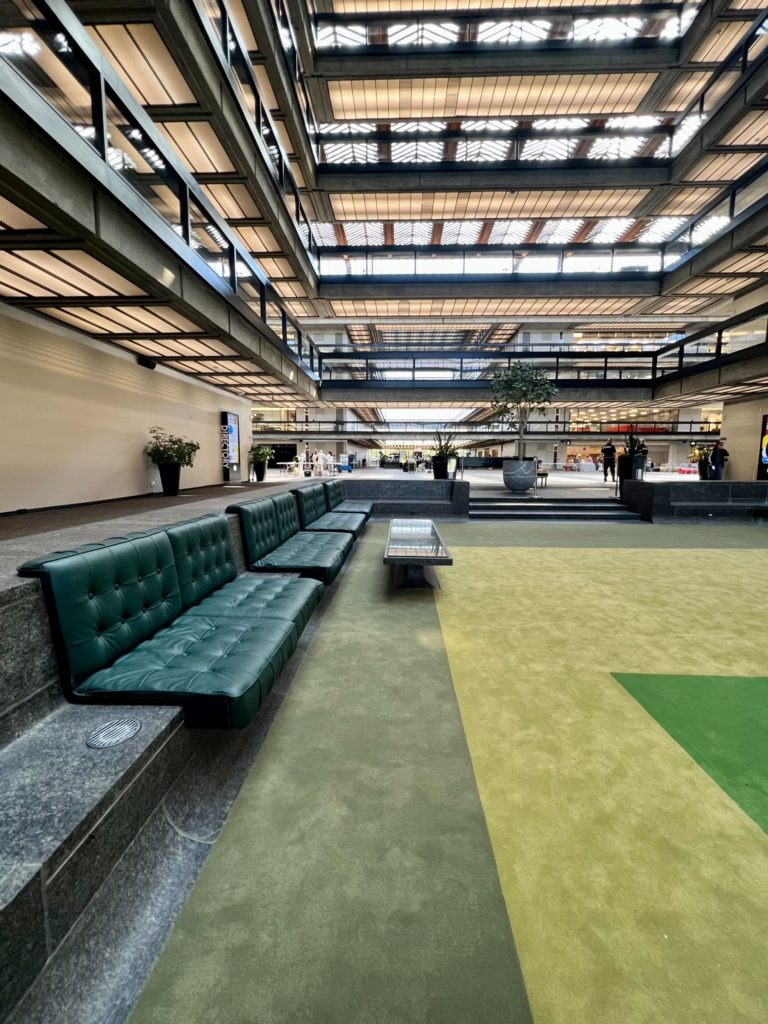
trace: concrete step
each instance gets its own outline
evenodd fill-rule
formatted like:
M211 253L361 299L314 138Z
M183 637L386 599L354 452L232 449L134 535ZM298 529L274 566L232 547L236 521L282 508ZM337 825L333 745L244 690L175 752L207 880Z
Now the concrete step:
M468 518L474 520L529 521L536 520L557 521L574 520L585 521L640 522L642 518L637 514L624 509L607 510L551 509L539 509L535 508L528 510L506 510L470 509Z

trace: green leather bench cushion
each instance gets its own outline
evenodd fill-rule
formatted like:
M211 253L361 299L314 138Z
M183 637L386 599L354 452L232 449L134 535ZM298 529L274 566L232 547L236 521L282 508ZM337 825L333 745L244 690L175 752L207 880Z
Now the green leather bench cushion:
M350 533L332 532L304 532L297 534L268 554L254 563L251 568L257 570L298 572L328 584L336 578L353 544L353 537Z
M65 686L70 680L77 683L106 666L170 623L181 613L182 604L171 543L166 534L160 531L144 536L138 535L129 540L116 539L78 552L60 553L25 564L19 570L22 575L35 575L41 578L49 609L59 665Z
M300 525L296 501L292 493L285 493L274 496L271 500L276 513L279 541L281 544L300 531Z
M245 727L258 709L296 646L298 632L292 622L274 619L249 620L226 617L184 615L151 638L120 658L111 666L92 675L75 690L76 695L94 698L101 696L142 703L164 703L181 705L190 724L218 727Z
M322 583L314 579L282 577L277 575L262 575L250 573L224 586L189 610L186 615L219 616L233 616L241 618L268 618L283 619L294 623L300 632L304 629L312 613L321 600L324 590Z
M356 539L366 526L366 516L358 513L341 513L334 511L322 515L310 523L304 528L308 531L335 531L350 532Z
M326 493L322 483L296 489L291 492L295 495L298 508L300 525L302 529L308 529L310 524L317 520L327 512L326 499Z
M238 514L246 559L246 564L251 565L280 545L277 517L272 499L268 498L259 501L227 506L226 512Z
M345 499L343 485L338 481L332 480L324 483L326 495L326 504L328 512L360 513L369 518L373 510L373 503L369 501Z
M345 513L362 514L368 519L373 512L373 504L371 501L346 499L333 508L334 513Z
M230 581L236 580L237 572L227 520L222 516L211 515L165 528L173 550L183 607L188 608Z

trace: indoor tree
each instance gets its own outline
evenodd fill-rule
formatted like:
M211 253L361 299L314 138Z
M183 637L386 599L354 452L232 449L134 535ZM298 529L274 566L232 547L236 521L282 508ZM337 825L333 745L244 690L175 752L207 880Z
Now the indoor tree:
M517 458L522 460L525 455L525 432L531 412L543 412L557 394L557 387L547 376L545 371L528 362L519 361L513 363L506 369L496 372L491 380L492 407L498 418L511 429L516 429L518 433L518 449Z

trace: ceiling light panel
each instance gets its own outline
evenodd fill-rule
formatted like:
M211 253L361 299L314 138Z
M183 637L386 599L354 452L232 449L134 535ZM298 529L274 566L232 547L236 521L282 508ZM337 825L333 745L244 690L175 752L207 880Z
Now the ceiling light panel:
M8 200L0 196L0 231L28 231L47 230L47 225L33 217Z
M499 219L594 217L629 216L648 193L647 189L542 190L541 191L438 193L372 193L331 194L330 199L337 219L342 221L365 220L403 221L410 220ZM707 189L694 189L695 197L681 196L678 202L697 209L710 198Z
M427 118L500 117L577 114L583 110L594 116L604 113L634 112L657 77L652 73L615 73L610 74L502 76L330 81L328 87L335 118L342 120L373 120L377 122L415 118L426 114Z
M194 103L196 99L180 70L171 56L155 27L149 23L89 26L87 30L96 43L121 76L127 86L141 105L153 105Z

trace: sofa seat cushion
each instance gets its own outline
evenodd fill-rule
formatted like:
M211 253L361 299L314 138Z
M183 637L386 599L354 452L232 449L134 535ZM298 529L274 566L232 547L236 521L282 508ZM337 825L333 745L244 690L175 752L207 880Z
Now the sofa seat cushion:
M117 698L128 703L161 703L181 705L190 724L222 728L246 726L260 706L296 646L298 636L296 627L288 620L189 615L185 613L170 625L117 660L110 667L95 673L77 687L74 694L94 700L103 695L109 704Z
M366 516L359 513L339 513L335 511L323 514L304 528L309 531L336 531L349 532L357 539L366 526Z
M364 514L367 520L373 512L373 502L362 500L345 499L333 508L333 513L351 513Z
M299 632L303 630L321 599L324 591L323 584L314 579L294 578L276 575L262 575L250 573L225 585L189 610L186 614L206 616L233 616L246 619L265 618L285 619L295 624Z
M277 572L297 572L329 584L336 578L353 544L353 537L350 533L334 532L315 532L303 531L295 535L253 564L251 568L258 571Z

